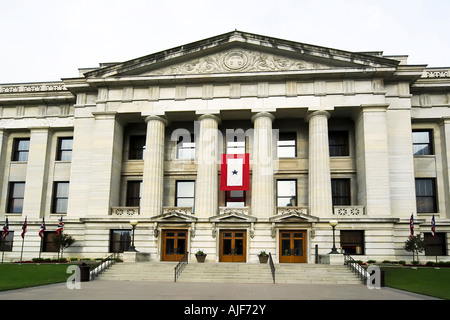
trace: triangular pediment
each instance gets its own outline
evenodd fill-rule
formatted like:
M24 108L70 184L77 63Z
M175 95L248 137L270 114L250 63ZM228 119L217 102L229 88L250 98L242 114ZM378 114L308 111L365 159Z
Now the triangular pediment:
M228 209L223 213L218 215L210 218L210 222L216 223L223 222L234 222L232 223L240 222L244 222L251 223L257 221L256 217L246 214L242 212L241 213L239 209Z
M172 222L187 223L196 222L197 218L191 215L183 213L183 212L175 210L171 210L160 215L152 217L152 221L155 222Z
M317 217L306 214L301 210L303 209L289 208L285 208L287 209L281 211L280 214L270 218L270 221L276 223L287 222L308 223L312 223L320 221Z
M111 64L101 68L84 73L87 78L124 77L148 77L190 75L240 74L289 72L315 70L330 70L348 68L388 68L396 67L400 62L368 54L355 53L262 36L238 31L232 32L160 52L121 63Z

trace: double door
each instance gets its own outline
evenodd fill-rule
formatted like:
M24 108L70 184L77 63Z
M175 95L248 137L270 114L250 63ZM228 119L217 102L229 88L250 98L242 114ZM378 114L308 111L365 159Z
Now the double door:
M178 261L182 259L187 250L187 244L188 234L187 230L164 230L162 234L162 261Z
M219 262L246 262L246 230L220 230L219 245Z
M306 263L306 230L294 230L290 231L280 230L280 246L279 250L280 254L279 263Z

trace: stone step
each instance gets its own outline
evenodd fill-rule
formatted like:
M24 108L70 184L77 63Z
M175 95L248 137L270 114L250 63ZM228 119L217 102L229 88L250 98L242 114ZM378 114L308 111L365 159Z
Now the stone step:
M183 271L177 280L179 282L221 282L244 283L273 283L272 275L269 264L233 263L190 263L185 266ZM303 283L307 284L324 283L361 284L360 280L345 266L335 266L315 264L276 264L276 283ZM174 281L174 269L177 263L157 262L139 262L135 263L117 263L100 275L98 279L103 280L155 281Z

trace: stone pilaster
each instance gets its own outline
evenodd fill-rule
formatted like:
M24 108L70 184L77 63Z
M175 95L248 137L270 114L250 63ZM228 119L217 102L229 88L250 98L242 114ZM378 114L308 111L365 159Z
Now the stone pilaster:
M2 128L0 128L0 196L2 196L2 199L7 199L7 181L4 180L5 175L6 157L7 150L8 140L9 135L6 129ZM4 201L0 201L1 204Z
M121 170L123 141L123 125L118 121L116 112L93 112L95 119L95 130L91 153L92 153L90 192L89 193L89 215L106 215L110 214L110 207L119 205L118 201L120 189Z
M51 133L48 127L34 127L30 129L30 146L27 167L23 211L23 215L29 218L38 218L43 217L48 185L47 183L48 177L50 150L49 146L51 139Z
M198 138L197 159L197 177L195 187L195 215L200 218L207 218L218 214L218 175L219 153L219 135L218 126L221 120L217 116L210 114L206 114L199 117L200 125L200 133Z
M162 214L163 202L164 176L164 152L165 128L169 122L165 118L158 116L147 116L145 120L147 124L146 141L146 147L144 157L144 163L141 206L140 211L142 216L154 216Z
M330 217L332 214L332 199L331 186L330 163L329 151L328 132L328 120L330 116L329 112L325 111L315 111L308 115L306 119L309 123L309 213L314 216L321 217Z
M386 110L388 105L366 105L361 108L360 113L356 116L355 121L356 155L357 180L358 188L358 203L364 205L366 214L370 216L385 216L391 214L390 193L390 183L389 160Z
M442 120L440 131L441 130L441 137L443 167L444 187L444 194L450 194L450 117L444 117ZM445 216L441 216L441 218L445 218L450 219L450 197L444 197L444 200L440 200L445 203ZM439 212L443 212L444 211L441 204Z
M252 186L251 209L251 214L259 218L269 218L275 214L275 197L274 193L273 166L273 154L272 123L275 117L271 114L266 112L260 112L252 117L252 121L254 124L254 130L252 164Z

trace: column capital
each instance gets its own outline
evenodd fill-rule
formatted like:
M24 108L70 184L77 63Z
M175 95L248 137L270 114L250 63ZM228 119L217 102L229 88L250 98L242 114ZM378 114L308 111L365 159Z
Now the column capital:
M211 113L206 113L208 114L203 114L198 117L198 120L201 121L205 119L211 119L215 120L219 125L221 122L220 116L219 118L218 116Z
M150 116L146 116L144 120L145 120L146 123L150 122L148 121L157 120L163 122L166 127L169 123L169 121L164 117L163 117L156 115L148 115Z
M328 119L329 119L331 115L330 112L329 112L325 110L316 110L318 111L313 111L308 113L305 119L306 122L309 122L311 118L318 116L324 116Z
M264 112L259 112L254 115L251 117L251 121L254 122L257 118L262 117L267 117L271 119L272 122L275 118L276 117L272 114L268 112L262 111Z

